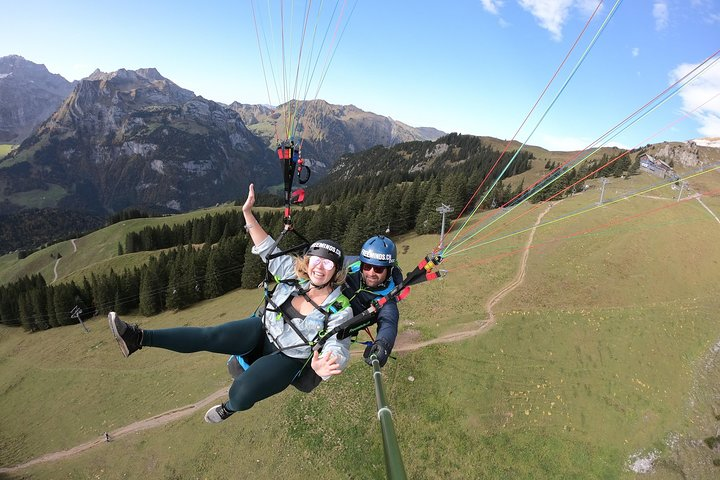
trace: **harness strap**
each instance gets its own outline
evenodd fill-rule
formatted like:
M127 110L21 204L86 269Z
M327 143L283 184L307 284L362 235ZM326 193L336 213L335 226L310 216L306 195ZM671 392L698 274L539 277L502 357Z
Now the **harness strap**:
M431 270L443 260L442 255L430 253L424 258L412 272L408 273L404 280L389 293L382 297L372 301L370 306L362 312L356 315L342 324L337 326L320 338L313 347L313 350L319 350L327 339L336 334L345 333L344 338L351 335L351 331L357 327L361 329L372 324L372 316L386 303L391 299L402 300L409 294L410 289L410 285L412 285L444 276L447 272L443 271L434 272Z
M308 346L313 347L317 342L318 338L323 338L327 332L329 321L331 314L336 313L346 307L340 298L327 307L327 310L315 302L307 293L310 289L303 289L301 282L297 279L283 279L277 283L283 283L294 287L298 289L298 293L316 309L324 315L323 327L310 341L305 337L297 326L292 321L292 319L288 319L277 304L268 298L266 304L266 310L277 313L286 325L287 324L298 336L305 343L284 347L280 347L276 344L281 351L302 346ZM272 308L267 308L268 304ZM274 341L277 338L272 337Z

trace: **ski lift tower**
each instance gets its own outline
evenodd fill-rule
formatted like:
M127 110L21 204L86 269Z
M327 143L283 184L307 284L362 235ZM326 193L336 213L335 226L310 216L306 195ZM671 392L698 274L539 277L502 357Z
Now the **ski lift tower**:
M676 201L679 202L681 199L683 192L683 191L688 185L687 181L681 181L680 184L680 190Z
M443 248L444 237L445 233L445 215L453 211L453 207L448 206L443 203L440 204L442 205L435 210L442 214L442 218L441 231L439 248Z
M70 314L70 316L76 318L83 328L84 328L85 332L89 333L89 331L82 320L80 315L82 314L82 309L77 306L76 306L71 310Z
M605 187L608 183L610 183L608 179L606 177L602 177L601 180L601 192L600 199L597 205L600 206L603 204Z

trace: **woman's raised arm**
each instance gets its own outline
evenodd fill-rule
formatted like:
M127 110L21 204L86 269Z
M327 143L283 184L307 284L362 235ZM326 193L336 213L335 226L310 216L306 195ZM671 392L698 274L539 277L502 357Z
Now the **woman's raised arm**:
M248 196L242 208L245 221L245 229L250 235L254 245L256 246L262 243L268 236L267 232L260 225L252 212L252 209L255 203L254 185L251 183L249 186Z

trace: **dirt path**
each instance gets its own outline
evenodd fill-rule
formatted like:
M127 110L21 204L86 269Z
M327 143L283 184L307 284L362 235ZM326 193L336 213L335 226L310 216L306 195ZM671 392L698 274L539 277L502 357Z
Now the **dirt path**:
M548 206L540 213L528 238L521 258L518 272L515 278L487 301L485 305L485 310L487 313L487 319L467 325L460 331L447 334L441 336L430 340L419 342L417 340L417 332L409 331L401 332L398 336L393 352L399 352L416 350L423 347L435 344L455 342L477 335L490 329L496 322L495 316L493 312L493 308L499 301L516 288L524 281L527 266L527 262L537 226L541 223L542 219L552 206L552 204L548 204Z
M700 197L701 196L697 196L696 198L699 203L713 216L718 223L720 223L720 218L704 203Z
M536 228L552 205L548 204L547 208L540 213L531 231L520 261L518 273L512 281L489 299L485 305L487 316L485 320L468 325L461 331L451 333L426 341L417 341L417 332L403 332L399 334L393 352L400 352L413 351L434 344L456 342L477 335L489 329L497 322L492 309L499 301L524 282L529 254ZM227 395L227 387L213 393L207 397L193 404L168 411L109 432L111 441L127 435L170 423L174 421L194 414L200 411L209 404ZM67 450L46 454L19 465L11 467L0 467L0 473L8 473L15 472L34 465L68 458L105 443L104 435L96 439L79 445Z
M50 282L51 286L58 278L58 266L62 257L58 257L54 265L54 277L52 281ZM77 253L77 246L75 242L75 239L70 239L71 243L73 247L73 253Z
M159 414L144 420L139 421L113 431L108 432L110 437L111 441L127 435L170 423L174 421L188 416L200 411L206 406L216 400L226 395L228 388L226 387L217 391L205 398L193 404L182 407ZM76 446L70 449L51 453L38 457L22 464L11 467L0 467L0 473L11 473L38 464L69 458L90 449L105 444L104 435L96 439Z

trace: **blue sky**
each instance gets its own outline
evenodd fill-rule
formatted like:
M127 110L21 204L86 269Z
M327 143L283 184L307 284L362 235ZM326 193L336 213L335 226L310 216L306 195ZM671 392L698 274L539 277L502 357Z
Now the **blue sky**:
M304 43L304 59L309 58L310 44L314 45L322 66L330 45L338 45L322 82L317 73L305 98L320 98L335 104L349 104L411 125L511 139L586 24L598 2L594 0L348 0L341 24L344 32L339 42ZM156 67L163 76L205 98L225 103L278 103L291 97L267 88L260 59L262 52L266 70L282 71L281 32L286 38L286 72L294 72L301 33L299 20L306 1L284 2L285 28L280 28L280 0L134 1L121 2L25 0L5 3L0 38L0 56L18 54L70 80L82 79L97 68L103 71ZM665 89L683 73L720 50L720 0L624 0L562 92L558 94L616 1L603 1L587 32L516 139L558 151L586 147ZM720 60L668 101L609 142L627 147L668 140L678 141L706 137L720 137L720 98L663 132L659 131L720 93ZM311 5L311 24L334 27L326 15L338 4L341 9L346 0L315 0ZM268 46L260 50L256 38L256 23ZM295 73L285 73L289 84L294 83Z

